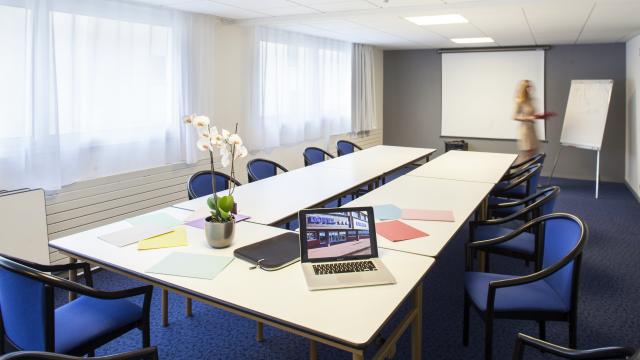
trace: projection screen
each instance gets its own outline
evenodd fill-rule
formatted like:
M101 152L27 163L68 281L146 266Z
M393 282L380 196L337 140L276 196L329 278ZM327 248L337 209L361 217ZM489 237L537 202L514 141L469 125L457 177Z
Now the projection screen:
M524 51L442 53L442 120L441 135L448 137L459 137L501 139L516 139L518 135L517 129L519 122L512 119L515 107L514 99L517 85L520 80L527 79L534 83L533 102L537 112L544 112L544 79L545 55L544 50L528 50ZM536 129L539 139L545 140L544 121L536 121Z

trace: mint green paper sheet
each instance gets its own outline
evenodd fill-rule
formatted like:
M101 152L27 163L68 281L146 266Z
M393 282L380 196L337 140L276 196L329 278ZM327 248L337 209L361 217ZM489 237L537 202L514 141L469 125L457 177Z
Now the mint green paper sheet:
M183 222L177 219L172 216L165 213L155 213L143 215L128 219L127 221L133 225L153 225L172 228L171 227L183 224Z
M402 210L396 206L392 204L382 204L373 207L374 213L374 218L381 220L392 220L399 219L401 216Z
M170 254L166 257L147 270L147 272L152 273L204 279L212 279L224 269L233 259L233 257L218 256L198 254L176 252Z

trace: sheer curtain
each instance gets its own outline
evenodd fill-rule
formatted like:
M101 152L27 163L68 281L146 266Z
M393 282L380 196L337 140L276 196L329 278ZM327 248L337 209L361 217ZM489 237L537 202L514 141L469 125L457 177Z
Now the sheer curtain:
M183 114L208 110L198 96L207 96L202 83L193 78L194 67L210 75L192 55L196 52L203 57L212 57L213 19L169 10L115 1L51 0L0 0L0 37L2 44L9 43L9 50L0 54L0 76L8 81L0 81L0 188L33 187L56 189L72 182L196 159L192 137L179 122Z
M344 42L273 29L257 27L252 40L253 51L252 96L247 141L252 150L266 149L334 135L349 132L351 127L351 44Z
M352 103L352 132L357 133L367 132L376 128L376 110L375 91L374 56L373 47L369 45L357 44L353 44L353 90L352 94L353 98Z

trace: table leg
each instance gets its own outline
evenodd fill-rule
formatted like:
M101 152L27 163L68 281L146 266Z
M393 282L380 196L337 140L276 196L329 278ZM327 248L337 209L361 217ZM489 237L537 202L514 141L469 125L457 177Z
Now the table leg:
M309 356L310 360L317 360L317 345L316 341L312 340L308 340L310 341L309 345Z
M70 269L69 272L68 277L70 281L75 282L77 281L77 270L75 269ZM72 301L76 299L76 293L72 292L68 292L68 301ZM78 259L71 257L69 259L69 263L76 263Z
M420 283L415 289L412 295L412 306L417 312L416 316L411 325L411 339L412 359L417 360L421 359L422 353L422 315L423 293L423 287Z
M258 321L259 322L256 322L257 327L256 330L256 341L261 342L264 340L264 336L263 329L264 325L263 323Z
M168 326L168 292L166 289L162 289L161 304L161 318L163 328Z
M361 350L360 352L353 352L352 355L352 360L364 360L364 354Z
M186 298L186 315L187 317L191 317L192 315L192 299L190 298Z

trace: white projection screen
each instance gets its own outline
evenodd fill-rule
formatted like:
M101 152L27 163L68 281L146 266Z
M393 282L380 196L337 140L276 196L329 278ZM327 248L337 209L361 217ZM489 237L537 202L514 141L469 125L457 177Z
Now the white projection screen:
M514 100L518 81L525 79L531 80L534 86L533 101L537 112L544 112L544 81L545 55L544 50L529 50L525 51L507 51L442 53L442 120L441 135L448 137L459 137L501 139L517 139L519 122L512 119L515 108ZM536 129L539 139L545 140L544 121L536 121Z

